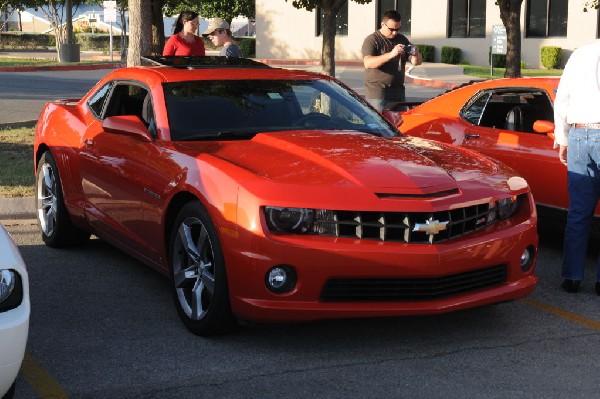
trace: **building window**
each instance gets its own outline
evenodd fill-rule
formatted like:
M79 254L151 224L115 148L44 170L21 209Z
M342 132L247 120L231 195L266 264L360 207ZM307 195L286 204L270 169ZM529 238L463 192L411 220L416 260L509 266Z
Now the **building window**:
M341 36L348 36L348 1L346 1L344 5L343 4L336 16L336 35ZM324 15L320 7L316 7L317 17L317 29L316 35L319 36L322 34L322 23Z
M568 0L527 0L526 30L526 37L567 37L568 8Z
M450 0L449 5L449 18L448 27L449 25L448 37L467 37L480 38L485 37L486 15L486 7L485 0Z
M376 26L376 30L380 28L382 19L385 12L391 10L395 10L400 13L402 19L402 23L400 33L406 36L411 36L411 0L377 0L377 17L375 25Z

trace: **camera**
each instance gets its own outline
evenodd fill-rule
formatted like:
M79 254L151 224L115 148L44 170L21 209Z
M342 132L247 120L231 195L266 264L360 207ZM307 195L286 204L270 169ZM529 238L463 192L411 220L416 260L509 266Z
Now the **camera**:
M405 45L404 48L405 53L409 55L414 55L416 54L416 50L415 46L408 44L410 45Z

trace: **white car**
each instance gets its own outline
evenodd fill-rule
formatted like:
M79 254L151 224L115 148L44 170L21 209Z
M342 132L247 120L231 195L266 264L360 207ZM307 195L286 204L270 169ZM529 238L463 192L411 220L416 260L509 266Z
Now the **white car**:
M25 352L29 326L30 308L28 274L24 263L17 247L4 227L0 224L0 397L4 399L12 398L14 394L15 383Z

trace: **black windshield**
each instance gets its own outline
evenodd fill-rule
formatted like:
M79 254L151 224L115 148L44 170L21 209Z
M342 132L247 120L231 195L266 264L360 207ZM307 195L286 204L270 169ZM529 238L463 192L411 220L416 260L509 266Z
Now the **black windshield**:
M226 136L230 139L251 138L253 133L293 130L352 130L382 136L393 136L398 134L397 130L353 93L337 83L323 80L226 80L224 81L190 81L165 84L164 89L172 140L200 140Z

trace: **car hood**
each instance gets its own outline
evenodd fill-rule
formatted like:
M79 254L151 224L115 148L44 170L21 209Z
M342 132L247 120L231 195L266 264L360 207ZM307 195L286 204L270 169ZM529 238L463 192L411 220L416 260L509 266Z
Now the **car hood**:
M459 182L496 174L498 170L498 164L475 153L443 144L412 137L384 138L368 134L351 131L289 131L257 134L250 140L225 141L201 144L197 142L182 144L192 151L196 149L200 151L199 157L209 162L208 157L215 157L244 169L254 175L280 183L347 186L351 185L391 192L429 193L456 188ZM205 149L207 145L211 146L210 152Z

